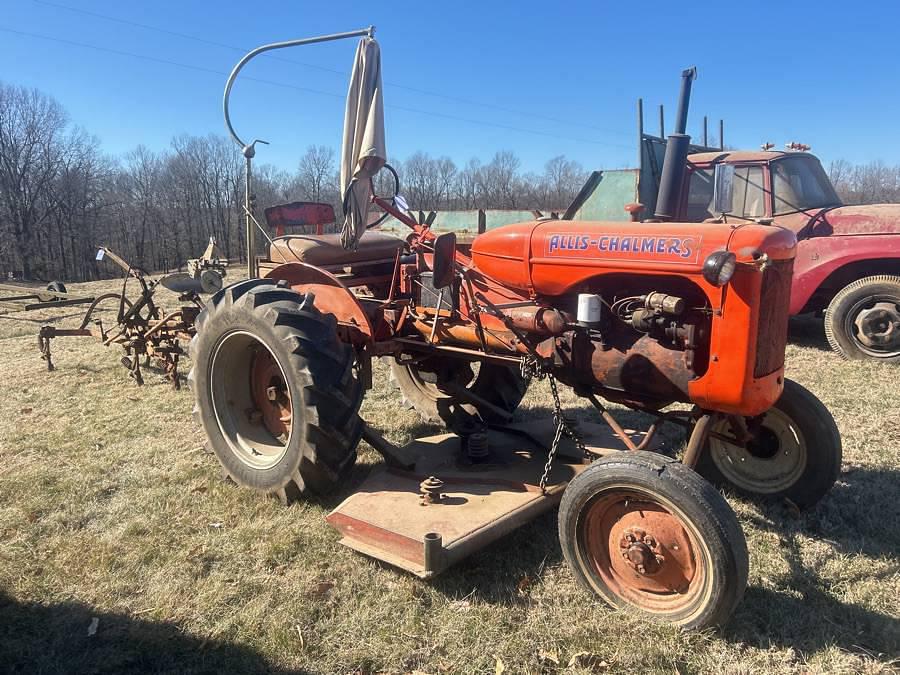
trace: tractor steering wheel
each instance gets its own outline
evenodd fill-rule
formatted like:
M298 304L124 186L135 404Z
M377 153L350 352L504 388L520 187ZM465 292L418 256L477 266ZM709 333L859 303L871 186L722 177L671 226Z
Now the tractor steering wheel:
M397 172L390 164L385 163L382 169L387 169L393 177L394 188L393 193L390 198L392 205L396 205L396 199L399 195L400 189L400 180ZM366 229L370 229L379 225L391 215L385 211L376 221L366 227ZM372 193L375 194L374 177L370 179L372 187Z

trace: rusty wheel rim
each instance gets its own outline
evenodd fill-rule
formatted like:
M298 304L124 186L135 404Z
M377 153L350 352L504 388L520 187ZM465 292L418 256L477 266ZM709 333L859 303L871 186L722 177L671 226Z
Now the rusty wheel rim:
M290 392L280 367L267 349L257 349L251 364L250 378L253 401L262 416L262 422L272 435L283 443L287 441L291 431L292 413L292 404Z
M845 316L845 328L860 350L869 356L877 358L892 358L900 355L900 298L887 295L878 295L856 303Z
M806 467L808 451L806 439L788 415L776 408L772 408L765 414L753 439L743 446L737 440L730 442L724 439L731 435L730 424L726 419L716 425L717 436L710 437L709 448L711 459L720 472L731 484L740 489L757 494L775 494L790 488L800 479Z
M583 512L579 541L579 551L586 569L590 571L594 588L602 596L616 606L626 605L654 615L665 616L692 614L700 609L710 592L709 575L707 570L710 554L689 519L674 505L658 496L627 486L607 488L590 501Z
M257 337L245 331L234 331L223 336L213 352L209 369L210 387L215 415L221 434L233 455L252 468L265 470L278 464L285 455L293 430L292 400L285 373L269 347Z

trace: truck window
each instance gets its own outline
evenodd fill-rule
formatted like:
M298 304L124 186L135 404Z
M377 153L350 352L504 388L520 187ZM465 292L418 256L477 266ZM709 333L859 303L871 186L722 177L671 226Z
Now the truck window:
M711 211L714 185L712 169L694 169L690 176L687 205L687 210L685 216L687 222L699 222L716 216Z
M840 200L818 160L808 156L792 156L771 162L771 168L774 197L774 215L780 215L805 210L841 205Z
M735 169L733 192L732 214L744 218L759 218L765 216L765 193L763 181L763 169L759 166L740 166Z

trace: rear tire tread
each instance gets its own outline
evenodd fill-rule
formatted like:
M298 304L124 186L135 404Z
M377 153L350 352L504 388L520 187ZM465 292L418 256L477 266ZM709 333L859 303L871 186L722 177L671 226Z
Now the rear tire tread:
M269 280L253 279L234 284L216 293L197 320L198 330L191 343L191 353L194 364L187 378L196 392L198 357L209 357L215 340L204 340L204 331L222 311L238 312L246 322L263 321L284 347L283 367L286 376L296 382L302 401L295 401L295 410L302 405L303 430L294 427L293 433L300 433L301 453L296 464L277 485L262 488L254 484L252 473L229 470L221 455L232 453L226 446L217 451L212 440L206 443L217 455L231 478L238 484L265 490L287 504L310 494L324 494L332 491L355 463L357 445L362 433L362 420L357 416L363 393L361 382L355 376L354 353L351 347L338 341L334 316L320 313L309 295L302 296ZM198 400L194 407L194 417L208 433L219 430L212 414L205 414Z

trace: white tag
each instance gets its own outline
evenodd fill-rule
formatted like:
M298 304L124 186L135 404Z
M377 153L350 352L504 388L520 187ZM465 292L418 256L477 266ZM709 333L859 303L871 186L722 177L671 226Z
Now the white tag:
M105 249L101 248L97 250L96 259L97 261L101 261L104 259L105 255Z
M407 201L402 195L399 194L394 197L394 202L397 208L398 208L402 211L408 211L409 207Z

